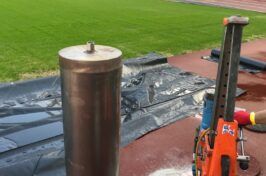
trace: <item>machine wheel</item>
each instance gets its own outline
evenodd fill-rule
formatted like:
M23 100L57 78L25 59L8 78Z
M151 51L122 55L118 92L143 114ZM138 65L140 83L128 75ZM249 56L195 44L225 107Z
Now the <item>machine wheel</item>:
M243 170L247 170L249 167L249 161L240 161L239 163L239 167Z

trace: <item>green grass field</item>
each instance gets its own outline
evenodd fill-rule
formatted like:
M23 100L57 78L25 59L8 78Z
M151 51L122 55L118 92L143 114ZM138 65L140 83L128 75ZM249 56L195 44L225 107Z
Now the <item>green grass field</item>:
M176 3L162 0L56 0L0 0L0 81L8 81L48 75L59 69L58 68L57 52L62 48L69 46L86 43L89 40L93 40L99 44L110 45L118 48L122 50L125 58L138 56L153 51L169 55L179 54L187 51L208 48L219 45L222 34L222 27L221 22L223 17L235 14L239 14L250 17L252 23L245 29L245 39L251 38L262 37L266 34L266 15L259 13L219 8Z

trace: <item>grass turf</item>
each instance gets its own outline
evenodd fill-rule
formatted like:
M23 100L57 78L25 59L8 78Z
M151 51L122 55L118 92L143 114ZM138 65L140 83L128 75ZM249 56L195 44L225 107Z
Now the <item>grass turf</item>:
M178 54L187 51L200 49L218 45L221 42L222 30L221 22L223 17L235 14L239 14L250 17L251 23L245 30L245 38L252 38L266 35L266 14L237 10L218 8L186 4L160 0L53 0L10 0L6 1L2 0L0 4L0 81L6 81L17 80L29 75L29 77L39 75L45 75L58 69L57 51L65 47L84 43L88 40L93 40L99 44L110 45L118 48L122 50L125 58L137 56L144 54L150 51L154 51L169 55Z

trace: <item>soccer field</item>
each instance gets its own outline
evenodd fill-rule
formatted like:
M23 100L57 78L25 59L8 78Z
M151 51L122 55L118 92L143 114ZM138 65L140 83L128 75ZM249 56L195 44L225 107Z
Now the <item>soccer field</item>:
M161 0L7 0L1 0L0 5L0 81L8 81L48 75L58 69L58 65L57 52L62 48L73 45L84 44L89 40L93 40L99 44L114 46L122 50L124 54L124 58L135 57L153 51L168 55L180 54L187 51L208 48L219 45L222 34L222 26L221 24L223 17L238 14L250 17L251 23L245 30L245 39L247 39L266 36L266 15L261 13L219 8L185 4Z

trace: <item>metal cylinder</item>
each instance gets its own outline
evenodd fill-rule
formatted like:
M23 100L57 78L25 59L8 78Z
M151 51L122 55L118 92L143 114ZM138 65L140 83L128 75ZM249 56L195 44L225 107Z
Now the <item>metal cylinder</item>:
M86 45L82 45L65 48L59 51L59 57L61 78L62 96L64 135L66 170L67 176L118 176L120 129L120 88L122 65L121 57L123 53L118 49L106 46L96 45L91 43Z
M205 130L209 128L210 128L211 120L213 112L214 98L214 93L212 92L206 92L203 99L204 103L202 119L201 126L201 130Z

